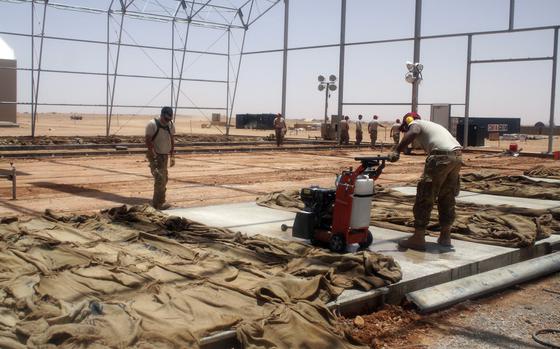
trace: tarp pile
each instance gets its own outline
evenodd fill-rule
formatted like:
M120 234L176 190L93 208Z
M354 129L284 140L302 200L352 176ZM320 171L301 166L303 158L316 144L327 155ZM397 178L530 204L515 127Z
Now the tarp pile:
M400 268L392 258L366 251L338 256L300 243L282 241L262 236L250 237L223 229L209 227L176 217L168 217L146 206L115 208L94 216L60 216L47 211L42 219L5 220L0 225L0 263L2 270L0 281L0 348L197 348L200 338L217 331L235 328L239 339L246 348L275 347L281 348L314 347L356 348L351 339L337 324L333 315L324 304L335 299L343 290L350 288L367 290L397 282L402 278Z
M556 183L551 183L532 179L522 176L507 176L495 174L488 174L469 173L461 175L461 189L463 190L481 193L506 196L543 199L550 200L560 200L560 182Z
M549 236L553 233L560 233L560 209L548 210L541 210L503 206L483 206L458 202L456 206L457 217L452 229L452 238L508 247L523 247L532 245L536 241ZM371 225L402 231L413 232L413 210L414 198L389 189L382 189L378 187L375 194L371 217ZM292 211L298 211L294 208L302 205L298 192L275 192L257 199L257 203L262 206L281 208ZM434 208L430 223L427 228L429 233L436 234L440 229L437 217L437 208ZM281 206L289 197L292 201L289 205Z
M532 177L543 178L560 179L560 167L548 167L541 165L540 165L524 171L524 175Z

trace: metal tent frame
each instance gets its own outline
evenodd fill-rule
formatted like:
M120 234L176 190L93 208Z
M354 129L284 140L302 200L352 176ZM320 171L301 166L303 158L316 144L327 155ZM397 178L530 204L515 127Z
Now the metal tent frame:
M556 80L558 45L558 33L560 25L538 26L515 28L515 0L509 0L509 20L508 27L500 30L476 31L436 35L422 35L422 0L415 0L414 36L410 37L382 40L351 42L346 42L346 10L347 0L340 0L341 5L340 38L338 43L310 46L288 47L289 11L290 0L284 0L284 34L283 47L278 49L245 52L245 34L254 22L258 20L282 0L199 0L153 0L153 3L159 5L163 2L173 4L174 13L165 15L131 9L135 2L151 2L152 0L112 0L106 9L96 9L58 3L47 0L0 0L0 2L21 2L30 3L32 19L36 16L36 6L42 6L42 26L40 34L35 33L34 20L31 21L31 34L4 32L0 34L14 35L31 37L31 53L35 52L35 39L39 39L39 56L36 64L32 53L32 68L17 68L32 71L32 93L31 103L17 103L31 105L32 115L32 135L34 137L38 105L79 106L105 106L107 119L106 134L110 135L113 107L137 107L125 105L115 105L114 100L117 78L121 76L156 79L169 79L171 84L171 105L176 109L225 110L227 118L226 134L228 134L237 92L239 73L243 56L276 52L283 53L281 111L286 116L286 99L288 64L288 52L296 50L307 50L331 47L339 47L339 94L337 110L338 115L342 115L344 106L357 105L410 105L412 111L416 111L419 105L429 105L433 103L418 102L418 84L412 85L410 102L395 103L373 102L345 102L344 95L345 50L346 46L383 44L398 42L413 42L412 58L417 63L420 59L422 40L458 37L465 37L467 41L466 85L464 103L456 103L452 105L464 105L464 141L468 140L468 127L470 103L471 67L474 64L488 64L530 61L552 61L552 81L551 85L548 152L552 152L556 90ZM107 76L106 105L38 103L40 76L41 71L60 73L102 75ZM554 31L554 40L551 44L553 55L540 57L479 60L471 60L472 38L485 35L515 33L528 31ZM92 73L42 69L42 53L44 39L72 41L107 45L107 70L103 73ZM48 7L107 14L107 38L106 42L98 41L46 36L44 32L47 11ZM171 76L145 76L118 73L120 47L129 46L171 51L172 67L175 67L175 52L182 53L181 64L178 75L172 70ZM121 42L122 31L126 17L171 22L172 48L126 44ZM182 81L200 81L227 84L225 107L187 107L179 105L179 95L183 94L181 87ZM228 67L226 80L190 79L183 76L184 60L187 53L227 56ZM226 31L228 36L227 52L193 51L187 49L190 26L198 26L210 29ZM234 89L230 90L231 53L230 43L232 30L243 30L243 37L237 67L234 71ZM111 42L109 37L110 19L114 16L120 16L119 35L116 42ZM176 23L188 23L182 48L176 47L175 40ZM111 71L109 57L110 47L117 47L117 59ZM219 14L218 18L210 20L201 15L204 9L209 9ZM230 4L237 2L237 6L224 5L225 1ZM148 105L144 108L160 108ZM262 6L256 6L260 2Z

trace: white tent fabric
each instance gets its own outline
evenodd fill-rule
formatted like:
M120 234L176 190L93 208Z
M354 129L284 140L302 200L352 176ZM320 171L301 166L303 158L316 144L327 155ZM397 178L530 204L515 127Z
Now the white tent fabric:
M0 59L14 60L15 58L14 50L0 37Z

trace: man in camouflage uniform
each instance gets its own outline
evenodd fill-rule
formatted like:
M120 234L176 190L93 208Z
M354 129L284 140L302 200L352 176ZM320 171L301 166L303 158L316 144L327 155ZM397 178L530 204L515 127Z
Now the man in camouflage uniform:
M283 143L284 137L287 129L285 121L285 119L283 118L281 113L278 113L275 118L274 121L275 136L277 145L277 147L280 147Z
M145 143L148 149L146 156L149 162L150 169L154 179L154 189L152 205L157 209L166 209L170 207L166 202L166 185L168 181L168 164L171 168L175 165L174 152L174 140L175 128L172 121L173 117L173 111L171 107L163 107L159 118L155 118L147 124L145 132Z
M398 242L401 247L423 250L425 249L425 234L434 202L437 198L440 226L441 230L438 244L445 246L451 246L450 230L455 218L455 198L459 191L459 175L462 163L461 150L462 148L455 138L443 126L429 121L421 120L416 113L409 113L405 116L400 130L406 133L401 141L390 155L390 161L394 162L399 159L399 155L412 141L416 140L428 155L425 164L424 171L417 186L416 200L413 209L415 230L413 236L407 239Z
M400 128L401 126L400 119L396 119L396 122L391 126L390 135L393 138L395 146L398 145L398 144L400 140Z
M342 144L347 145L349 144L349 118L350 117L346 116L340 121L340 137L339 144L342 145Z
M363 116L361 115L358 116L358 120L356 123L356 145L360 145L362 141L363 137L362 124L362 120Z
M378 120L378 116L374 114L373 119L373 120L369 122L368 127L368 131L370 135L371 145L372 148L374 148L378 137L378 127L380 126L384 128L385 128Z

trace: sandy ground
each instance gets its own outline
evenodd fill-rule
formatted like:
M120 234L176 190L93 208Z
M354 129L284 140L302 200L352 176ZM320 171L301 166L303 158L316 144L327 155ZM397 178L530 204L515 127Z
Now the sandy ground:
M374 348L540 348L530 340L530 333L536 329L559 325L560 295L543 289L560 290L560 276L557 276L482 300L465 303L452 309L426 317L419 316L412 312L395 311L382 317L386 337L379 340L364 334ZM359 155L375 155L375 151L307 151L215 154L201 155L177 155L177 166L170 169L170 181L168 185L168 199L171 204L182 207L211 205L221 203L250 201L261 195L275 190L296 189L310 185L333 186L335 175L345 168L358 165L352 158ZM153 183L146 160L140 155L15 160L18 171L18 200L10 200L11 182L0 180L0 217L12 215L39 215L47 208L69 212L87 212L124 204L142 204L150 201ZM492 171L507 174L521 174L523 170L539 164L558 165L557 161L528 157L489 158L473 153L464 155L464 172ZM398 163L389 163L378 184L395 185L419 178L425 158L423 155L403 156ZM0 175L6 173L10 162L0 158ZM370 331L375 334L381 333L374 325ZM364 317L376 318L375 313Z
M105 116L82 114L83 120L70 120L70 114L52 114L40 114L37 123L36 135L45 136L88 136L105 135L106 125ZM146 123L154 116L140 115L115 115L112 122L111 135L143 135ZM210 123L208 119L197 117L178 115L176 122L176 129L178 133L188 134L225 134L226 130L224 126L201 127ZM546 152L548 148L548 139L540 139L538 140L516 141L486 141L484 149L500 150L507 149L511 143L517 143L519 147L528 152ZM31 134L30 119L30 114L18 114L19 128L0 128L0 136L27 136ZM274 133L270 130L257 130L237 129L233 126L230 130L230 134L245 136L267 136ZM311 131L290 129L286 136L292 138L314 139L320 137L320 131ZM378 142L391 143L393 142L388 129L379 128ZM553 150L560 151L560 136L555 136L553 144ZM350 140L355 142L355 123L350 124ZM292 128L296 121L287 119L288 127ZM363 142L369 142L369 135L365 133Z
M384 310L362 316L363 324L355 319L343 320L350 328L354 335L373 348L446 349L480 348L489 349L512 348L518 349L527 348L545 348L532 340L532 333L542 329L560 329L560 274L556 273L548 277L529 283L523 284L485 298L464 302L450 309L427 315L420 315L406 307L387 306ZM560 335L542 335L543 339L560 346Z
M311 151L177 155L177 165L169 170L168 200L172 205L182 207L202 206L223 203L251 201L257 197L275 190L296 189L310 185L333 186L335 176L344 168L359 165L353 158L360 155L376 155L374 151L336 151ZM17 184L18 200L11 200L11 182L0 179L0 216L7 215L41 214L47 208L65 212L90 211L125 204L140 204L149 202L153 192L153 181L145 157L141 155L108 156L67 158L19 159L14 161L18 171ZM521 174L523 170L541 163L553 164L558 162L531 157L513 158L485 158L478 154L465 154L463 172L469 172L482 170L512 174ZM378 182L393 185L417 179L421 173L425 157L421 155L401 156L401 162L389 163ZM9 168L9 160L0 159L0 174L6 174Z

